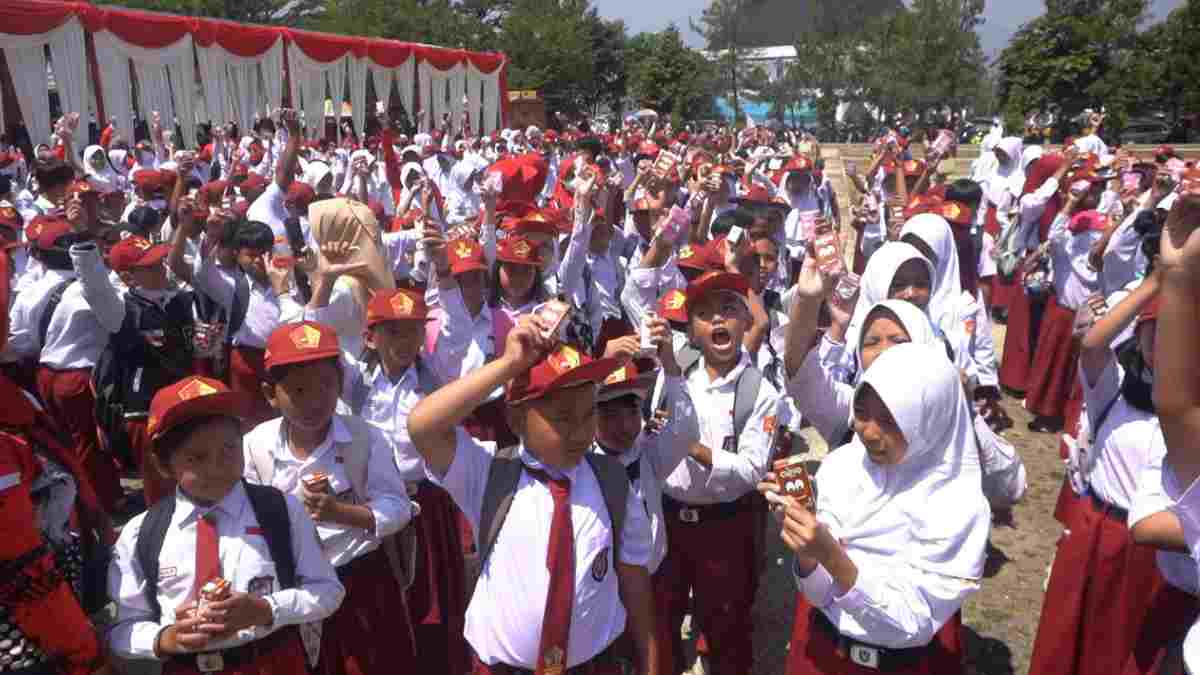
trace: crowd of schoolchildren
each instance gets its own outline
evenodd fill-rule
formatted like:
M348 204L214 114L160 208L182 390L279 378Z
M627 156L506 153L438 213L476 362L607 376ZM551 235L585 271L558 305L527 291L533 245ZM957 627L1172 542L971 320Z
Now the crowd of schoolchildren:
M787 673L965 673L962 603L983 584L991 521L1023 498L1026 468L1003 432L1014 423L1000 404L1004 394L1024 396L1034 431L1061 431L1066 473L1055 514L1063 525L1032 657L1033 674L1180 673L1200 666L1200 635L1187 640L1197 612L1200 505L1189 487L1200 472L1200 366L1193 351L1200 320L1200 174L1167 148L1144 160L1107 148L1091 128L1062 147L1028 146L994 131L967 179L948 180L938 165L956 151L948 133L882 136L866 171L848 165L851 210L843 213L814 138L760 128L680 131L630 120L613 133L592 133L586 120L561 132L532 128L479 136L449 119L410 138L387 118L340 144L307 141L296 113L286 109L243 136L233 125L207 128L189 151L155 120L145 140L122 139L109 128L80 153L73 115L29 155L0 143L0 468L0 673L94 673L155 661L164 673L602 675L754 672L754 606L769 536L782 536L798 591ZM813 433L831 446L812 483L797 466ZM992 339L994 318L1008 322L1001 362ZM696 642L694 663L680 636L687 616Z

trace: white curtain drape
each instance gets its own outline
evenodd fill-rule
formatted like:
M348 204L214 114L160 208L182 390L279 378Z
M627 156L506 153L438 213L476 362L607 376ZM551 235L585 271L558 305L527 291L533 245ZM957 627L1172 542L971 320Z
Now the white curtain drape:
M365 123L368 113L374 114L374 111L366 111L366 82L368 66L368 61L367 57L357 58L351 54L347 54L350 102L352 109L353 124L356 132L361 139L365 138ZM377 96L386 101L386 89L382 95L377 92Z
M254 62L240 62L226 64L229 80L228 89L229 99L234 117L238 122L239 130L242 135L251 135L258 101L259 65Z
M122 60L127 59L133 63L139 84L139 108L143 118L149 121L151 112L157 110L160 114L165 128L173 128L172 118L178 117L185 141L195 143L195 111L192 103L195 78L192 35L186 34L174 43L161 48L149 49L125 41L108 30L95 33L97 58L102 67L102 78L107 78L109 71L105 66L106 60L118 69ZM177 83L174 99L168 80L168 70L172 80ZM106 84L103 88L107 108L109 88ZM109 52L108 56L102 57L100 52Z
M88 82L83 30L78 17L72 17L62 25L48 32L34 35L19 35L4 33L0 27L0 48L5 50L19 106L34 145L47 140L51 131L46 61L42 47L49 45L56 86L63 113L78 112L86 119Z
M367 76L371 79L374 90L378 101L382 102L386 110L389 99L392 85L395 80L396 69L384 68L375 64L369 60L364 60L364 64ZM352 99L352 105L356 105Z
M467 109L470 114L473 134L477 136L486 133L482 113L481 82L481 74L469 61L465 68L465 82L468 101Z
M293 101L302 101L301 109L305 116L309 138L318 138L324 135L324 107L326 84L332 83L331 91L335 114L339 114L343 97L345 63L350 53L329 62L315 61L302 52L295 43L288 43L288 55L291 77Z
M500 100L501 94L499 84L499 78L500 70L498 69L489 74L479 74L483 87L483 99L482 114L485 133L491 133L499 128Z
M284 41L279 38L265 53L251 59L259 61L263 83L265 87L265 99L272 111L282 107L283 97L284 65L283 47Z
M205 95L206 115L216 125L232 119L237 122L242 133L249 133L255 117L267 112L262 105L264 101L274 110L282 104L283 60L283 39L278 39L263 54L247 57L232 54L216 43L208 47L196 47Z
M447 96L449 103L449 109L453 122L453 128L457 131L462 131L463 127L462 113L467 109L462 97L466 94L466 76L465 65L457 64L447 72Z
M122 138L131 143L133 142L133 108L128 56L113 45L117 38L107 31L101 31L93 34L97 62L101 75L101 94L106 114L116 121L114 125Z
M395 78L403 107L410 119L414 119L414 82L416 67L416 59L413 55L406 61L392 71Z
M435 68L430 71L430 90L429 97L431 101L430 111L432 128L441 128L443 115L450 111L447 100L447 95L449 76L450 71L440 71Z
M31 141L34 145L47 142L51 132L51 127L47 81L47 65L42 45L37 46L7 47L4 50L10 71L15 92Z
M417 100L414 106L424 112L421 123L417 126L419 131L426 132L435 127L437 123L433 115L431 89L431 77L434 70L428 62L421 61L416 67L417 81Z

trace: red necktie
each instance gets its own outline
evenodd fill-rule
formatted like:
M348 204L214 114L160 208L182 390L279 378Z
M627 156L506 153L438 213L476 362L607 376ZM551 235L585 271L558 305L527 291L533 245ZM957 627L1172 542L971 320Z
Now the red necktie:
M550 579L543 620L537 665L534 675L562 675L566 670L568 642L575 593L574 584L575 569L574 540L570 506L570 482L567 478L553 479L542 471L526 467L530 474L550 489L554 504L546 562L550 575Z
M218 548L218 539L215 512L211 512L197 519L196 563L195 568L195 585L193 591L193 596L198 598L200 589L209 581L221 576Z

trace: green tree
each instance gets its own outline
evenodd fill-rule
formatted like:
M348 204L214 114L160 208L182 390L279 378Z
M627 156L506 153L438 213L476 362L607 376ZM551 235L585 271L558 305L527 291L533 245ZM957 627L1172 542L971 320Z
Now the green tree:
M304 10L312 10L313 0L303 0L291 8L287 0L100 0L96 4L118 5L134 9L165 12L183 15L225 19L241 22L268 24L284 23L293 25L302 19Z
M587 15L586 20L590 41L590 48L594 61L593 66L594 76L590 81L583 83L583 102L593 115L605 107L619 117L627 89L626 56L628 39L624 22L619 20L611 21L600 18L594 8Z
M498 48L508 55L511 61L508 77L509 86L514 89L539 89L552 110L575 114L586 108L585 84L591 81L595 73L595 60L591 52L592 36L588 21L588 2L584 0L515 0L512 9L502 22Z
M1137 102L1135 91L1140 84L1129 79L1145 71L1144 62L1137 56L1144 45L1137 28L1148 17L1146 0L1047 0L1047 13L1022 26L1001 54L998 62L1000 74L999 93L1007 122L1019 122L1031 111L1043 111L1051 102L1058 107L1059 121L1072 120L1086 108L1106 107L1109 112L1108 128L1115 131Z
M673 24L659 33L642 33L631 39L627 47L628 83L629 93L639 107L649 107L664 115L675 114L684 119L693 119L712 116L713 73L714 67L702 54L685 46L677 28Z
M731 95L735 123L740 114L739 95L740 68L747 45L745 31L747 15L751 7L763 4L763 0L711 0L710 5L704 9L698 22L689 19L692 29L704 37L707 48L714 56L721 87Z

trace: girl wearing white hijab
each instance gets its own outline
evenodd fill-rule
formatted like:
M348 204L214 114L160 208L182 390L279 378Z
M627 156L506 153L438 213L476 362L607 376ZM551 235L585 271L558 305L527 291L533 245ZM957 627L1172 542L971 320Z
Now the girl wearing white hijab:
M92 145L85 149L83 157L83 167L86 178L92 187L99 192L106 193L123 189L120 175L110 164L108 154L102 146Z
M879 672L944 675L963 672L960 609L965 599L980 587L991 515L981 489L981 471L969 411L957 371L938 345L899 344L880 355L866 372L854 396L855 438L823 460L815 515L794 499L778 496L773 474L761 487L778 509L784 542L797 554L794 572L800 589L786 673L792 675L819 673L864 674Z

